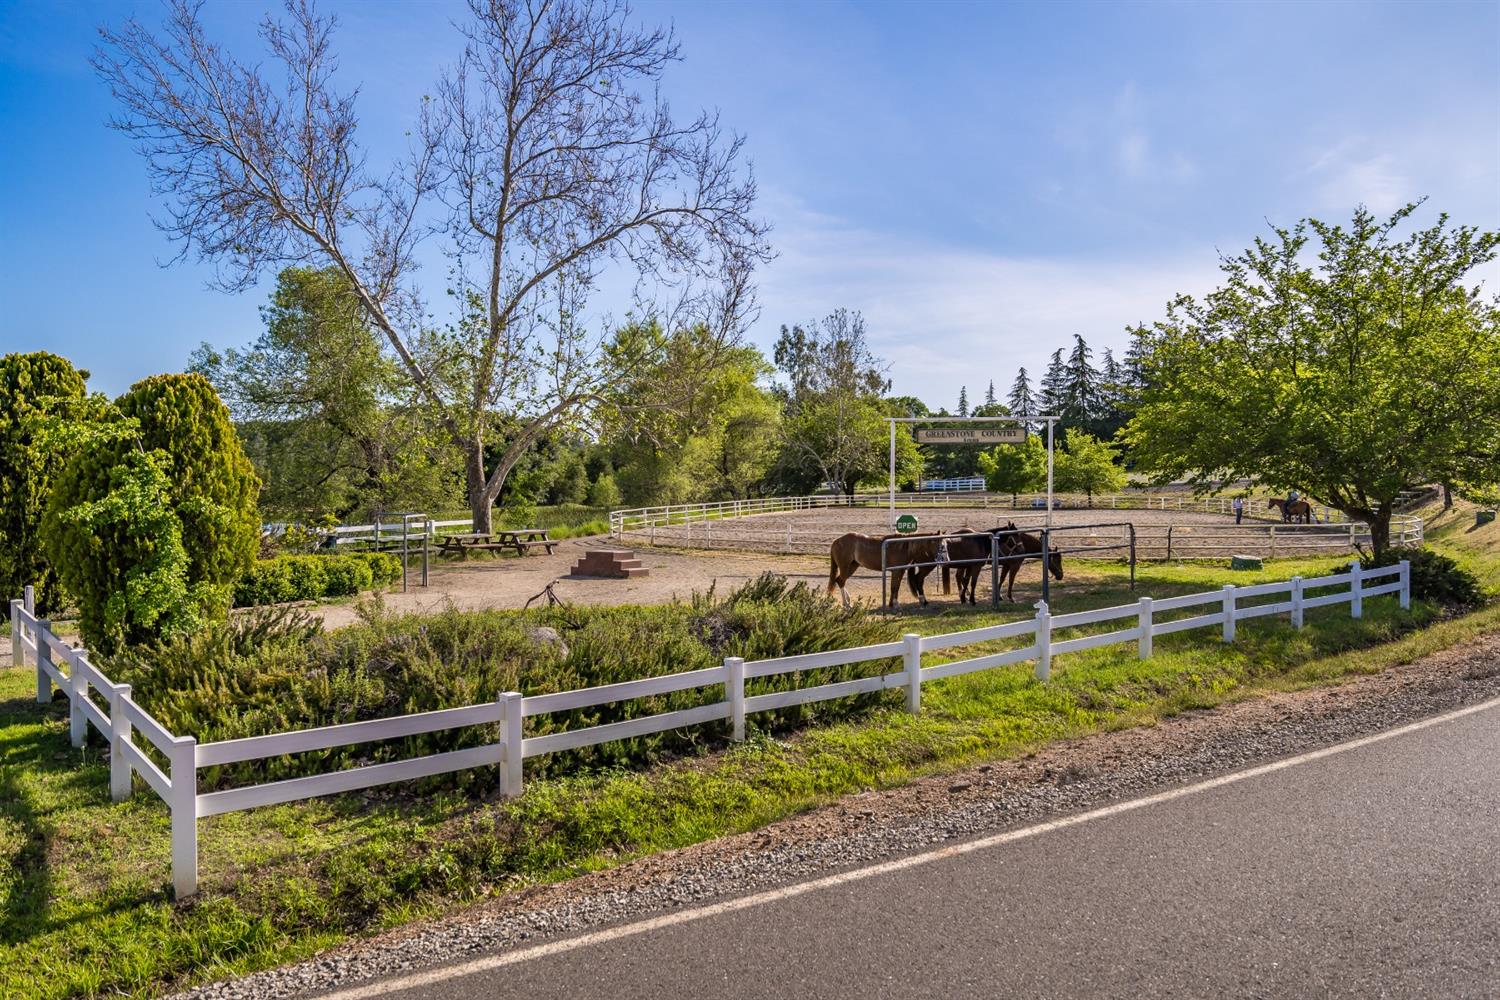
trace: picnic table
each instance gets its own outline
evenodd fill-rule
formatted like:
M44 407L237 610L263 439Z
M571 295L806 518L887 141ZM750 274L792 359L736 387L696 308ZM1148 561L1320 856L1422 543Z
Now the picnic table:
M469 551L514 549L518 555L526 555L532 548L544 547L550 555L558 543L550 538L547 529L509 529L489 532L473 532L448 534L441 537L439 547L441 552L459 555L460 559L467 558Z

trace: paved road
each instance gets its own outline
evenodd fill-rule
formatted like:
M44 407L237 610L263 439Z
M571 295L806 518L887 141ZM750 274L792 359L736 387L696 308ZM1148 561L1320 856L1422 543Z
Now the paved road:
M393 981L379 994L409 1000L645 998L1096 997L1500 997L1500 707L1492 707L1409 733L1240 780L1017 839L639 932L587 936L511 964L415 985Z

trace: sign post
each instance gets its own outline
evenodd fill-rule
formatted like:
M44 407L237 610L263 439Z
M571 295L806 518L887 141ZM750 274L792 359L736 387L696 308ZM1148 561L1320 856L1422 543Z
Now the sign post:
M896 424L977 424L982 426L948 427L929 427L916 430L914 436L918 444L971 445L1022 444L1026 441L1028 425L1045 423L1047 430L1047 479L1046 526L1052 525L1053 489L1054 429L1058 417L1054 415L1028 415L996 417L888 417L889 433L889 522L899 532L895 501L896 485ZM997 423L1015 425L1005 427L983 426Z

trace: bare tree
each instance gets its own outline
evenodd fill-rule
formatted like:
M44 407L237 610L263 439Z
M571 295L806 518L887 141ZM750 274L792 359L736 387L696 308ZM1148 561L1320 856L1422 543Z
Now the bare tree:
M492 505L512 467L537 439L553 426L584 417L641 359L606 347L604 332L590 333L581 314L598 277L611 266L634 271L638 287L675 299L675 322L707 323L727 343L740 334L752 305L750 273L769 256L765 225L754 217L755 184L741 157L743 138L725 132L710 112L678 124L657 89L663 69L680 56L670 31L635 27L623 0L471 0L459 61L421 102L406 156L383 172L372 171L357 140L356 92L341 93L334 87L333 19L319 15L309 0L288 0L285 20L266 19L261 28L269 64L242 62L205 37L198 3L174 0L161 35L134 21L106 31L94 63L122 107L114 126L135 139L167 208L158 225L180 244L180 253L215 263L218 286L240 290L268 269L292 263L337 267L465 457L468 500L478 529L489 530ZM419 246L434 240L450 259L457 316L438 330L415 277ZM501 410L523 427L493 466L485 468L487 419Z

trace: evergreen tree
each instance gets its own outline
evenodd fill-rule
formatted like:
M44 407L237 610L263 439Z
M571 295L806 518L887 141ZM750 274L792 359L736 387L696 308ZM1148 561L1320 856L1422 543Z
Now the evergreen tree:
M966 386L961 386L957 410L958 416L963 417L969 416L969 409Z
M1032 390L1028 372L1025 367L1021 367L1008 395L1008 405L1011 413L1018 415L1029 415L1036 412L1036 400Z
M1100 403L1100 415L1098 421L1100 436L1110 440L1125 422L1125 372L1123 367L1116 359L1111 349L1105 349L1101 368Z
M1041 381L1038 402L1042 411L1048 414L1057 415L1062 408L1065 400L1065 388L1067 380L1067 373L1061 348L1052 353L1048 368Z
M1087 428L1092 427L1100 414L1099 376L1090 363L1092 353L1081 335L1075 335L1075 344L1066 365L1059 413L1065 426Z
M993 379L989 381L985 397L984 404L987 407L993 407L997 402L995 387Z

